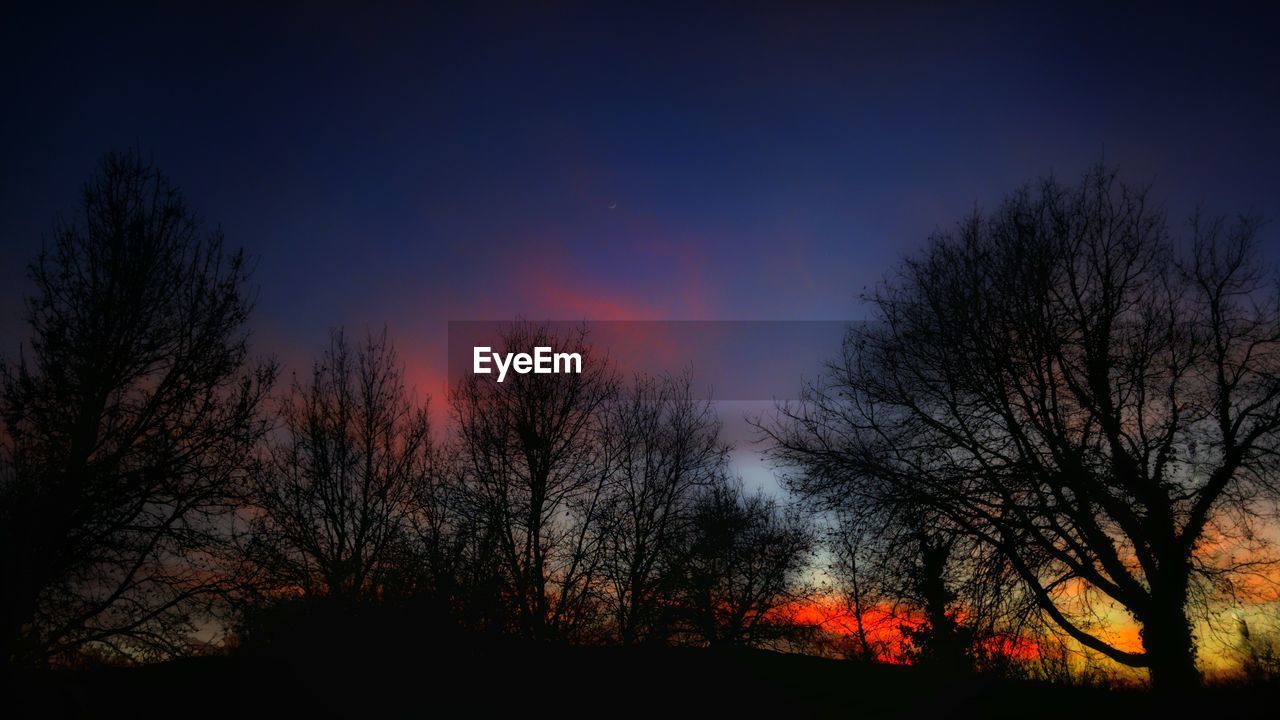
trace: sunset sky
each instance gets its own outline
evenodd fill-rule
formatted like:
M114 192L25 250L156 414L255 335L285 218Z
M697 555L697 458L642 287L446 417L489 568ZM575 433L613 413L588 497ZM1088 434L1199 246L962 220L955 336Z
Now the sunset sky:
M329 327L389 327L416 384L438 399L443 391L446 321L471 319L848 320L866 316L857 296L933 232L977 206L989 207L1018 183L1051 172L1070 179L1100 159L1118 166L1129 180L1153 183L1176 221L1201 201L1208 210L1280 217L1280 51L1274 39L1277 16L1082 6L1075 12L1007 8L931 10L903 3L839 9L830 4L701 6L605 13L584 5L479 3L449 11L383 9L355 15L299 3L288 11L256 7L16 13L0 29L0 64L21 71L0 73L5 173L0 174L0 330L6 355L18 349L25 266L104 150L139 146L187 192L190 203L257 259L256 348L298 368L323 347ZM1280 240L1272 224L1263 237L1272 246Z
M870 314L859 298L939 229L977 208L990 208L1019 184L1051 173L1070 181L1101 160L1135 184L1151 184L1177 229L1199 203L1208 213L1248 213L1269 220L1260 235L1272 264L1280 261L1280 12L1075 4L1074 9L880 3L676 4L661 10L582 4L481 2L412 9L397 3L355 12L306 2L263 9L249 3L172 3L148 9L71 11L32 7L6 12L0 31L0 355L13 358L25 336L26 266L48 239L55 216L74 212L79 188L106 150L137 147L185 191L189 203L255 260L254 351L278 356L286 370L302 370L325 348L330 328L389 329L411 381L444 418L448 322L465 320L656 321L859 321ZM743 416L770 404L722 403L734 470L754 486L778 487ZM1138 627L1115 612L1112 637L1136 648ZM839 626L838 609L819 604L793 610ZM1208 668L1224 656L1210 629L1203 629ZM781 354L798 355L795 343L760 343Z

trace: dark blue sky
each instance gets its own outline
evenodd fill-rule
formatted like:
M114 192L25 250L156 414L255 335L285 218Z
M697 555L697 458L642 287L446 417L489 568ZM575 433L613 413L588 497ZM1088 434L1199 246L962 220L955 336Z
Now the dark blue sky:
M1151 181L1176 220L1201 200L1210 211L1248 211L1280 220L1280 64L1276 14L1246 9L1089 6L927 9L925 5L710 5L664 10L478 3L466 10L217 7L209 2L198 11L158 7L57 13L7 5L0 23L0 141L5 144L0 182L0 314L11 354L25 286L22 272L57 212L73 208L78 187L104 150L137 144L186 190L190 203L258 259L257 346L294 362L321 348L330 325L389 325L419 378L442 375L444 320L526 316L568 319L843 319L863 316L855 296L931 233L978 205L990 206L1015 185L1051 171L1070 178L1104 156L1133 181Z

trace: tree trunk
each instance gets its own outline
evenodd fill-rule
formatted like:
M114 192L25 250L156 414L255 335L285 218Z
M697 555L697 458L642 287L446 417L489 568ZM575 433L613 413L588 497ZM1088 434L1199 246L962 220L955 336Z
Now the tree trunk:
M1162 694L1175 694L1199 688L1202 679L1196 664L1195 642L1191 624L1186 613L1188 580L1184 570L1162 578L1161 582L1153 586L1151 609L1143 619L1142 642L1149 661L1149 672L1153 690Z

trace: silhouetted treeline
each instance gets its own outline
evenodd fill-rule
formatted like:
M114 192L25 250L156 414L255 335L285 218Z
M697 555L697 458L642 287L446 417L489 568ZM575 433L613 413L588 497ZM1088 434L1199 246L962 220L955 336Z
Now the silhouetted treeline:
M282 424L263 444L263 456L253 464L243 514L250 519L243 539L244 557L255 578L242 641L253 643L266 618L354 612L360 605L428 611L440 632L572 642L747 644L786 635L774 611L794 598L813 544L805 522L761 495L747 493L726 475L727 447L719 440L719 423L708 400L697 399L688 376L622 380L607 363L597 361L584 334L558 338L536 323L514 322L504 332L500 347L515 350L542 346L585 352L582 374L510 375L504 383L469 375L449 398L457 432L433 441L425 407L413 401L384 333L352 347L340 332L307 381L297 381L277 412Z
M527 320L506 325L495 351L543 347L583 353L582 373L469 376L449 390L447 428L432 428L426 398L416 397L385 331L354 338L337 329L311 369L279 383L274 362L250 357L246 327L251 309L245 260L199 224L178 191L137 153L111 154L85 187L78 215L61 225L30 269L29 339L0 382L0 642L9 665L168 658L219 646L253 657L378 653L395 644L456 649L506 643L825 649L821 620L801 611L831 603L811 574L819 555L845 609L845 653L866 660L905 660L949 676L995 670L1057 680L1078 677L1080 647L1142 669L1162 688L1199 684L1195 623L1262 561L1215 550L1263 551L1260 524L1274 508L1280 401L1280 304L1255 255L1257 223L1195 220L1189 245L1178 245L1146 195L1099 169L1074 188L1047 181L941 235L870 298L877 321L853 328L827 375L761 427L801 506L746 488L731 476L719 419L689 374L623 378L582 328L563 336ZM1274 647L1240 619L1242 665L1258 679L1275 675ZM1140 624L1142 649L1117 646L1092 623L1105 602Z
M185 654L227 632L241 645L278 644L295 627L333 636L335 612L393 634L382 618L425 614L430 631L562 641L741 644L776 636L771 611L790 600L812 545L805 525L762 496L746 494L726 473L727 452L711 404L695 395L689 376L622 379L607 362L593 356L585 334L557 338L536 323L512 322L502 342L515 351L545 345L586 353L582 374L514 375L503 384L472 377L448 397L455 428L432 434L425 402L414 397L385 332L354 341L338 330L312 370L278 386L273 363L251 361L245 339L250 309L243 256L224 252L219 233L202 230L177 189L136 153L110 154L84 191L79 215L63 225L30 269L36 290L28 305L29 342L3 375L3 550L2 631L5 658L18 665L88 656L137 660Z

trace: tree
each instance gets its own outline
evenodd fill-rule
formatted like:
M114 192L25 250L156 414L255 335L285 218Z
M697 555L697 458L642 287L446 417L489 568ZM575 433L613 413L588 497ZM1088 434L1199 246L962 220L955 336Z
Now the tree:
M269 591L300 594L359 601L378 589L394 566L389 560L398 543L405 543L418 489L430 481L433 456L427 408L414 402L404 384L403 371L385 333L370 335L354 350L341 330L332 333L329 349L315 365L309 383L296 382L281 408L282 432L255 473L251 501L256 512L249 554L263 573Z
M913 664L948 674L962 673L972 669L972 656L974 652L974 633L972 628L962 623L960 618L961 610L957 605L959 594L954 590L948 573L959 536L949 533L937 533L922 524L915 531L911 539L914 552L904 553L914 560L910 567L908 592L922 611L921 621L914 625L904 625L903 632L912 646L910 653Z
M844 510L825 530L825 543L831 550L832 560L827 569L835 582L836 590L844 605L843 616L853 620L852 635L853 646L847 654L853 658L867 663L885 658L887 649L881 639L876 637L892 617L888 609L893 600L889 574L882 571L886 555L878 552L880 536L875 526L865 523L859 515Z
M1051 180L1014 193L991 215L975 214L950 232L939 233L924 254L910 260L870 298L876 321L852 328L827 380L809 387L802 403L785 408L770 429L779 459L800 469L792 484L803 495L841 502L899 503L926 510L951 529L999 553L1044 614L1079 643L1125 665L1147 668L1157 689L1186 688L1199 682L1190 609L1216 583L1227 582L1250 562L1213 548L1238 546L1252 537L1255 512L1275 499L1276 430L1280 427L1280 336L1277 295L1256 261L1256 222L1192 219L1190 243L1174 244L1164 215L1149 202L1146 190L1128 187L1100 168L1072 188ZM1140 650L1118 647L1088 622L1103 603L1127 611L1142 627Z
M784 511L774 499L759 491L747 494L738 482L721 481L704 491L696 504L683 561L683 579L679 597L687 613L692 631L710 646L740 646L780 639L796 629L788 619L780 615L787 605L798 598L799 575L806 567L814 544L811 529L798 513Z
M520 634L538 640L565 636L584 626L597 599L598 535L590 531L597 521L609 468L601 451L600 410L617 392L618 380L607 359L591 351L584 327L559 337L547 326L520 321L503 328L496 351L529 354L539 347L550 347L552 353L581 353L581 373L509 374L502 383L493 376L470 374L459 383L451 398L472 514L502 563Z
M834 561L830 571L842 590L852 622L857 657L876 658L885 651L872 645L869 627L882 637L889 624L906 643L901 649L906 659L940 674L961 674L974 670L1002 670L1010 660L1008 653L1025 644L1021 636L1034 616L1034 604L1019 590L1009 566L998 553L953 528L948 520L926 507L875 502L872 497L842 497L840 508L827 508L837 519L827 535ZM822 517L820 501L808 509Z
M84 189L78 218L56 226L53 241L29 267L35 291L28 301L30 352L4 365L0 397L0 511L1 561L0 642L7 661L36 662L91 646L131 659L182 651L203 610L234 584L233 567L221 565L228 542L226 518L235 506L245 463L266 427L257 410L275 374L271 363L248 366L245 323L251 305L243 290L248 271L242 253L225 253L220 232L203 232L178 189L136 152L109 154Z
M832 534L835 576L842 583L852 611L861 658L876 659L866 631L867 600L878 601L887 607L880 608L904 639L903 654L913 663L947 675L972 669L976 633L969 613L962 619L957 546L962 538L939 527L926 516L879 507L874 513L863 507L859 515L845 510Z
M617 638L625 645L663 638L672 608L671 598L680 567L678 548L692 518L693 506L700 490L723 478L728 449L719 439L720 423L709 400L695 399L689 374L680 377L636 378L632 386L603 408L602 438L610 469L597 530L602 576L609 587L604 599L613 616Z

